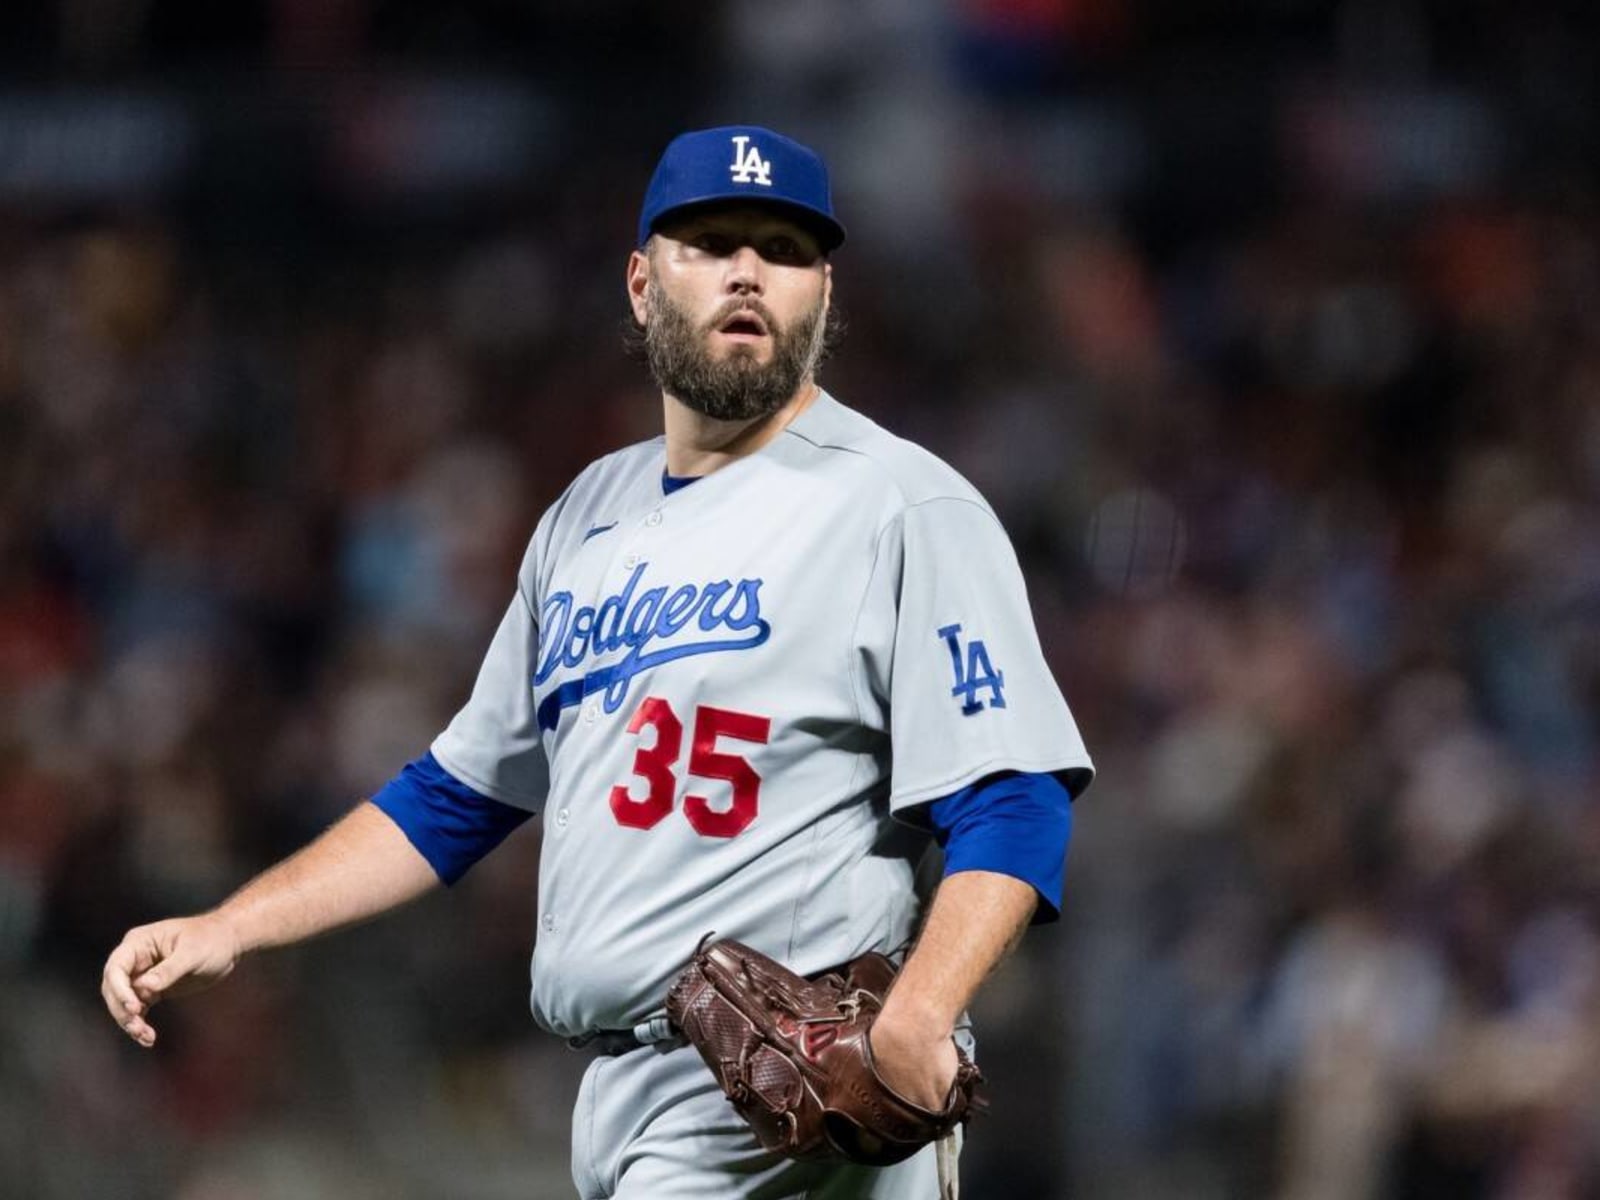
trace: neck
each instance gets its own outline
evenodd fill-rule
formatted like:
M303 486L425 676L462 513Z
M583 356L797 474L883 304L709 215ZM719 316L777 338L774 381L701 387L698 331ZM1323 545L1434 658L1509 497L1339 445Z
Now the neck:
M813 403L820 390L812 380L807 379L790 399L771 414L745 421L730 421L711 418L689 407L670 394L663 393L664 426L666 441L666 470L672 476L703 476L762 449Z

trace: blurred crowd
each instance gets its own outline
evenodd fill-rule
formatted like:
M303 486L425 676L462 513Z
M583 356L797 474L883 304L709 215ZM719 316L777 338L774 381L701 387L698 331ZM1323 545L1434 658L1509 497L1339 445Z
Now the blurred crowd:
M1062 926L1033 932L979 1001L980 1056L995 1083L993 1118L973 1126L963 1177L976 1197L1566 1200L1600 1193L1600 206L1583 175L1379 199L1350 187L1283 187L1196 218L1180 199L1131 205L1052 175L1074 142L1048 139L1074 93L1135 39L1125 5L971 4L955 58L879 60L878 93L858 89L823 116L816 71L923 28L892 5L869 6L853 46L823 19L722 9L723 92L751 104L758 79L831 157L851 240L834 261L846 335L822 380L841 399L945 456L991 498L1019 547L1044 645L1101 772L1079 809ZM538 513L593 456L657 432L659 401L624 347L622 269L635 204L659 140L579 146L549 189L445 227L328 228L293 244L228 235L161 204L67 214L0 205L0 1171L6 1196L232 1199L565 1196L567 1112L585 1059L532 1028L525 1001L539 830L527 827L457 886L375 926L253 962L211 995L158 1009L155 1051L127 1044L99 1007L99 965L128 925L206 906L313 835L424 748L464 697ZM1302 123L1326 182L1362 157L1313 114ZM1088 158L1097 171L1128 164L1110 140ZM1224 181L1187 180L1214 207ZM1042 55L1052 37L1096 53Z

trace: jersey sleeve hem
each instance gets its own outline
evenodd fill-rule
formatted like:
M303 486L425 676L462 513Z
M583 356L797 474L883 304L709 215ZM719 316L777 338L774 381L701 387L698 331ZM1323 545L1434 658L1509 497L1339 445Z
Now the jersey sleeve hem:
M478 862L532 815L526 809L491 799L469 787L444 768L430 752L408 765L370 800L393 821L446 885L454 885Z
M473 772L463 769L447 750L440 746L441 739L435 741L430 750L434 757L446 771L471 789L499 802L537 814L541 807L543 798L526 796L499 786L479 777Z
M943 798L975 783L987 776L1003 770L1024 773L1065 773L1073 777L1069 791L1074 798L1082 794L1093 778L1095 769L1091 760L1083 754L1059 759L1025 760L1010 756L998 756L964 768L961 772L947 778L903 790L897 787L891 789L890 812L903 820L910 809Z

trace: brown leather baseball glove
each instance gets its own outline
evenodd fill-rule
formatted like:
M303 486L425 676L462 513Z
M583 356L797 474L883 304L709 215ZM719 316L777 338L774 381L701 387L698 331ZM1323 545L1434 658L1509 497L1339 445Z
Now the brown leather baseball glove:
M666 998L667 1015L701 1054L737 1110L749 1122L764 1147L798 1159L840 1158L880 1166L902 1161L967 1120L980 1103L976 1090L982 1076L958 1046L959 1068L944 1109L935 1113L898 1096L877 1074L867 1036L897 970L882 954L867 954L838 971L807 979L736 940L702 943Z

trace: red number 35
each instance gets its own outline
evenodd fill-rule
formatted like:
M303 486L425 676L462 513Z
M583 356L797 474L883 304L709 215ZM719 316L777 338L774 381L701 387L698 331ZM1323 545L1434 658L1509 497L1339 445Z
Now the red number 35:
M703 705L696 709L693 742L687 767L691 776L731 783L731 804L717 810L704 795L686 794L683 804L684 817L702 836L732 838L747 828L757 815L761 778L745 757L716 750L719 737L766 744L770 734L770 718ZM651 696L643 700L627 726L628 733L639 735L647 724L654 728L654 743L637 747L632 773L649 784L646 796L634 800L627 784L617 784L610 792L610 807L619 825L650 830L673 810L677 786L674 770L682 750L683 724L665 699Z

